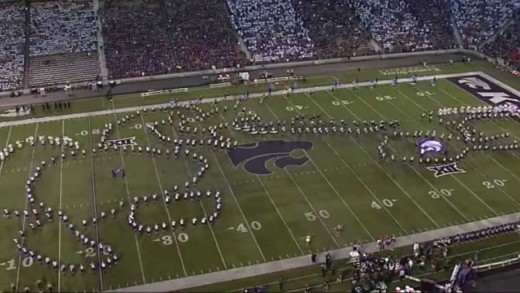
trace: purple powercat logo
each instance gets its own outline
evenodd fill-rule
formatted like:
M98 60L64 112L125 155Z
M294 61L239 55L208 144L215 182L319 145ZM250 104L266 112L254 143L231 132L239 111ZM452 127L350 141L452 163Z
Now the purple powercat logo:
M434 139L430 139L426 138L421 140L417 143L420 154L423 155L429 153L443 153L447 150L446 149L442 143L441 141Z
M479 75L471 75L473 76L456 77L447 79L459 87L469 92L474 96L492 106L505 106L514 109L520 109L520 96L502 87L490 80ZM519 120L517 116L517 120Z

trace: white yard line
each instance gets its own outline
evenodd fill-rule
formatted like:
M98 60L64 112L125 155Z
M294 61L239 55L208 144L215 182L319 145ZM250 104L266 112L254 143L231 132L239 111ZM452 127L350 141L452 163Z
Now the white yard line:
M164 292L181 291L190 288L199 287L212 284L241 279L306 267L312 265L309 255L254 265L243 268L232 269L225 271L216 272L200 275L192 276L185 278L166 281L139 286L118 289L111 292ZM514 213L509 215L482 220L451 227L442 228L411 235L397 237L394 248L410 246L416 243L422 243L459 234L471 232L504 224L518 223L520 213ZM353 247L348 247L335 250L330 252L334 259L347 259ZM363 245L363 250L369 253L379 251L375 242Z
M491 155L490 155L486 153L483 154L498 165L508 173L514 177L520 182L520 178L519 178L507 168L494 159ZM442 91L442 92L449 96L454 100L458 102L461 106L465 106L465 104L457 98L457 97L446 91L441 88L438 89ZM498 189L518 205L520 205L518 201L516 200L501 188ZM441 107L447 107L447 106L439 102L435 99L428 95L425 95L426 97L436 103ZM484 177L488 177L480 171L478 167L471 167ZM504 130L505 131L506 130L499 125L499 124L494 121L492 121L496 126ZM406 98L410 100L412 99L403 93L399 91L400 94ZM419 105L417 106L424 111L426 111L426 109ZM421 92L424 92L419 89L417 89ZM517 155L513 153L513 155L515 155L516 156Z
M437 188L420 173L413 165L409 165L410 168L424 181L432 188L437 192L439 192L439 189ZM446 196L441 197L460 215L468 222L471 220L461 212ZM413 118L396 106L390 101L390 105L391 105L409 119L412 119L409 121L415 121ZM398 93L406 98L411 102L424 111L427 111L423 107L416 103L401 92L399 90ZM396 150L391 147L394 151Z
M93 205L94 217L98 217L97 207L96 188L95 180L94 157L92 152L90 152L91 174L91 181L92 195ZM88 119L89 135L89 145L91 149L95 147L95 145L92 141L92 133L91 118L89 115ZM100 291L102 292L104 291L103 270L98 270L100 286ZM94 225L96 236L96 242L100 244L99 221L97 221ZM96 245L97 249L98 262L101 263L101 254L102 252L99 246L100 245Z
M227 177L222 168L215 153L213 153L213 156L215 161L223 176L224 181L225 181L232 196L239 210L252 237L261 255L264 262L266 262L267 261L263 252L253 232L252 233L253 229L250 226L250 225L242 209L228 180Z
M275 210L278 215L282 221L288 232L298 248L301 254L303 255L304 253L296 238L289 227L281 212L275 203L271 195L261 180L259 175L256 175L255 177L263 189L265 193L269 199ZM219 113L220 117L223 122L227 124L227 121L220 111ZM233 138L233 139L237 140L232 131L233 130L230 130L230 134Z
M214 232L212 225L213 224L208 223L208 225L210 232L214 241L224 267L224 269L227 269L227 265L224 257L217 239ZM183 159L184 163L185 163L186 169L190 176L191 177L193 177L193 175L188 164L188 163L187 159ZM199 202L200 206L202 209L205 217L209 219L209 216L206 211L204 205L200 199ZM178 136L173 125L171 125L172 134L173 134L175 138L178 138Z
M325 230L329 235L337 247L341 247L334 236L329 229L322 218L323 217L320 217L319 213L311 202L306 194L302 189L298 183L296 181L290 172L284 168L285 169L283 169L298 190L309 206L311 210L316 217L321 223ZM266 103L264 104L271 113L275 119L279 119L279 118L269 105ZM314 166L314 168L318 170L318 172L321 172L317 167L311 160L310 156L308 154L307 156ZM371 238L372 236L368 231L367 229L367 233ZM359 224L363 225L361 222ZM322 174L324 177L323 172Z
M33 170L35 153L37 148L36 143L37 145L38 141L37 136L39 127L39 123L37 123L35 127L34 139L35 145L32 149L31 160L29 170L29 176L32 174ZM22 260L22 255L20 254L19 253L17 271L16 276L15 291L21 291L19 287L20 273L21 264ZM26 218L26 217L22 217L22 230L25 234ZM28 208L29 201L27 195L26 197L24 210L27 210ZM22 238L21 243L22 247L24 244L24 238Z
M152 155L151 157L158 185L160 189L162 195L164 208L168 218L169 223L172 223L172 217L165 199L164 189L160 178L155 159ZM172 236L175 242L180 262L185 276L188 276L180 248L175 231L171 229ZM145 136L147 140L149 146L151 147L150 139L149 138L145 121L142 114L140 114L141 121L143 126L142 128Z
M12 129L13 126L10 126L9 129L8 134L6 140L5 147L7 147L8 146L11 133ZM0 164L0 175L2 174L3 166L4 168L5 158Z
M402 192L406 195L431 222L435 224L435 226L439 228L440 226L423 208L422 206L418 204L415 200L389 173L371 156L356 142L359 147L376 165ZM363 103L371 109L375 113L381 117L385 119L385 116L375 109L362 98L354 93L355 96ZM361 120L357 115L350 110L351 109L346 108L356 119ZM329 92L328 92L330 96L335 96ZM327 113L328 117L330 115Z
M499 215L495 209L494 209L489 205L482 199L471 189L465 184L460 180L454 176L451 177L456 181L464 188L468 191L480 201L485 205L497 216ZM439 105L441 107L446 107L446 106L431 97L427 95L425 95L427 98L433 101ZM445 91L441 89L443 92L452 97L459 103L462 105L464 105L462 102L452 95ZM408 96L401 92L399 92L400 94L409 100L412 100ZM426 110L423 106L417 105L419 109L423 110L421 111L426 111ZM513 200L511 196L510 195L506 193L506 194L509 198ZM490 159L492 157L488 155L487 155ZM405 112L404 115L408 116L409 117ZM471 167L475 170L476 168Z
M364 187L372 196L378 202L383 202L379 198L369 187L358 175L344 160L342 156L338 154L336 150L327 142L324 139L323 141L334 153L351 172L354 176ZM406 235L408 232L396 218L395 218L386 205L382 204L381 206L400 228ZM326 114L330 117L324 110L312 97L308 95L308 98ZM348 110L346 106L333 95L331 95L334 99L340 103L344 108Z
M144 270L141 253L140 252L139 242L135 233L133 233L137 252L138 259L140 267L142 278L143 284L146 284L146 280ZM123 177L124 181L126 190L127 200L127 204L130 206L132 203L129 190L128 183L126 176ZM117 124L117 117L115 113L113 113L116 132L118 138L120 138L119 132L119 128ZM123 154L121 149L119 149L120 156L122 165L125 170L126 168L123 155Z
M146 106L136 106L134 107L130 107L97 111L65 115L36 118L31 118L23 120L0 122L0 127L14 126L19 125L31 124L39 122L48 122L69 119L84 118L88 116L98 116L138 111ZM331 90L332 88L341 89L353 88L355 86L351 84L342 84L337 87L331 86L323 86L295 89L292 94L303 93L325 91ZM430 80L434 77L440 79L447 78L480 75L487 76L481 72L477 71L475 72L449 74L443 74L418 77L418 81ZM235 96L208 98L202 99L200 103L212 103L215 101L231 101L239 99L242 95L235 95ZM261 93L253 93L249 95L249 98L261 98L268 93L265 92ZM287 90L272 91L272 96L279 96L287 94ZM172 105L169 103L163 103L161 104L149 105L145 107L158 107ZM377 83L380 84L391 84L394 80L382 80ZM370 86L371 82L362 82L357 85L359 87L366 86ZM180 105L188 104L194 100L179 101ZM401 78L400 82L408 81L410 78Z
M60 168L59 179L60 183L59 190L59 209L61 212L62 208L63 183L63 168L64 158L61 156L64 152L65 143L62 143L61 146L60 163ZM61 248L62 234L61 236L62 229L62 225L61 221L57 221L58 225L58 267L61 268ZM61 292L61 269L58 269L58 284L57 292ZM65 120L62 120L62 140L65 135Z

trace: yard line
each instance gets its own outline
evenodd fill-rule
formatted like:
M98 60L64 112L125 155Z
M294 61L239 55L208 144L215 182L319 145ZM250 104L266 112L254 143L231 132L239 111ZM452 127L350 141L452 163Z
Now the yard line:
M507 168L497 161L490 155L486 153L485 154L487 157L498 165L508 173L520 182L520 178L518 177ZM460 105L464 105L465 104L461 101L455 96L450 93L443 90L443 89L439 88L440 90L449 96L451 96L453 100L457 101ZM516 200L506 192L500 188L498 189L502 192L518 205L520 203ZM442 107L446 107L447 106L439 102L435 99L428 95L424 95L429 99L433 101ZM478 167L471 167L484 177L488 177L480 171ZM491 120L492 124L493 123L503 130L506 131L506 129L505 129L495 121ZM399 91L400 94L406 98L410 100L412 99L403 93ZM423 111L426 111L426 109L418 105ZM424 92L422 90L418 89L420 92ZM514 152L513 155L517 156Z
M245 222L249 231L252 236L255 243L265 263L267 261L259 244L255 236L254 235L245 215L231 187L231 185L228 180L219 162L217 157L213 151L213 155L217 165L223 175L224 181L225 181L236 204Z
M161 191L162 196L163 200L163 204L170 224L171 222L172 224L172 218L167 204L166 203L163 185L162 184L154 157L152 155L151 157L154 168L157 181L158 184ZM171 228L172 235L175 242L181 265L183 269L185 276L188 276L182 255L180 249L175 231ZM147 140L149 146L151 147L146 125L142 114L140 114L141 120L143 125L142 128Z
M319 167L315 163L310 156L307 156L309 160L320 175L324 178L327 183L349 211L358 222L367 235L373 240L375 239L373 236L363 223L336 189L331 183ZM288 175L295 184L302 194L308 200L304 194L300 187L293 178L293 176L288 171L284 169ZM268 109L277 120L281 119L275 114L275 113L269 105L266 102L265 104ZM340 246L332 235L327 227L325 227L327 231L337 245ZM319 216L311 205L313 211L324 225L325 225ZM296 111L300 112L295 106ZM293 104L287 100L288 103ZM309 205L311 203L308 201Z
M261 180L259 175L255 176L257 180L262 187L264 191L268 197L275 210L284 224L291 237L297 246L300 251L300 252L303 256L304 253L298 242L296 238L289 227L282 214L275 203L272 197ZM226 123L227 121L220 111L219 115L223 122ZM230 131L230 135L236 140L237 140L232 131Z
M94 217L97 217L98 214L97 209L96 188L94 162L93 153L90 153L91 169L91 180L92 194L94 213ZM89 144L91 149L95 146L92 140L92 133L91 116L88 116ZM97 222L94 224L96 236L96 242L100 244L99 221L95 221ZM99 275L100 287L100 291L102 292L104 291L104 287L103 274L101 270L98 270ZM97 246L98 262L101 263L101 254L102 252L98 244Z
M354 171L344 160L330 144L325 140L323 140L325 144L329 147L342 162L351 172L356 178L365 188L377 201L382 202L361 178ZM408 233L404 228L400 222L391 214L389 210L385 205L381 205L388 214L401 229L403 232ZM330 117L322 107L309 95L307 95L309 99ZM341 105L346 108L344 104L340 102L340 106ZM334 98L337 100L335 97Z
M36 146L38 139L37 141L37 136L39 125L39 123L36 123L34 136L35 140L35 144L32 148L31 161L29 169L29 176L32 174L33 170L34 161L35 153L37 146ZM19 254L18 261L18 265L17 270L15 288L17 289L14 291L20 291L22 290L19 290L19 286L20 270L21 266L22 256L23 255ZM22 230L25 234L26 217L22 217ZM27 210L29 201L28 202L28 197L26 197L25 206L24 210ZM24 244L24 237L22 237L21 242L22 247Z
M410 168L424 181L432 188L436 191L439 192L438 188L437 188L418 171L413 165L409 165ZM463 217L469 222L470 220L446 197L444 195L442 198L458 213ZM390 104L400 112L406 116L411 121L415 121L413 118L392 103L390 101ZM409 99L412 103L416 105L425 111L426 110L419 105L415 103L412 99ZM404 95L399 90L398 92L402 95ZM384 117L379 113L378 112L379 116ZM389 147L393 149L390 145ZM342 106L346 107L345 105Z
M455 180L468 191L482 203L490 209L494 214L498 216L499 215L495 210L476 194L476 193L460 180L454 176L451 177ZM424 96L426 96L433 101L442 107L446 107L444 105L427 95ZM412 99L405 94L400 91L398 91L399 94L407 99L411 101ZM426 109L425 108L421 106L416 104L422 111L426 111ZM400 110L404 115L409 117L409 115L404 112ZM506 193L511 200L513 198ZM398 107L393 106L396 108L399 110ZM454 96L453 97L458 101ZM445 92L448 94L450 93ZM490 157L489 155L486 156Z
M60 162L60 166L59 179L60 183L59 190L59 209L61 212L62 206L63 184L63 167L64 159L65 158L61 157ZM61 266L61 230L62 224L60 221L56 221L58 222L58 262L60 268ZM58 292L61 292L61 269L58 269ZM65 135L65 120L62 120L62 140ZM61 145L61 152L63 155L65 145L63 142Z
M426 217L439 228L441 227L413 198L392 176L388 174L386 170L371 156L367 153L365 149L360 146L355 140L353 140L358 146L376 165L405 195L411 200ZM370 105L367 103L359 96L353 92L356 97L362 102L370 108L377 114L384 119L385 116L380 113ZM346 108L356 119L361 120L360 118L348 108ZM328 94L337 100L335 96L328 91L327 92ZM325 112L330 118L332 116Z
M219 244L216 237L211 224L208 224L209 229L211 233L217 249L219 253L224 269L227 269L227 265ZM190 175L190 177L193 177L193 175L186 159L182 161L184 161L186 168L186 169ZM200 199L199 203L201 207L206 218L209 218L204 206L204 205ZM170 127L175 138L179 138L178 137L173 124Z
M138 257L143 283L145 285L146 281L143 264L138 241L135 233L133 233ZM123 177L123 178L125 185L127 197L128 205L132 204L130 196L130 192L128 186L128 182L126 176ZM117 124L117 117L115 113L113 115L116 123L115 124L117 137L120 138L119 130L119 126ZM125 162L123 156L122 150L120 148L119 150L120 156L123 168L124 169L126 169Z
M7 147L9 142L10 137L12 129L13 126L10 126L7 137L5 145L5 147ZM0 164L0 176L2 173L3 167L5 162L5 158Z

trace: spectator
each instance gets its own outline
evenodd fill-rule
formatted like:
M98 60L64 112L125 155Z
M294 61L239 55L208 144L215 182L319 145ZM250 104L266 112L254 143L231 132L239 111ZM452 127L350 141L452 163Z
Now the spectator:
M97 51L97 36L96 19L92 2L87 0L71 0L67 1L33 2L31 5L31 15L30 56L52 55L62 53L72 53L92 51Z
M23 25L25 22L25 15L26 11L24 7L15 3L0 3L0 91L9 90L21 87L22 85L24 70L24 54L23 50L25 42L25 30Z
M400 0L396 1L386 0L348 0L359 16L362 23L385 52L417 51L418 50L431 50L445 48L453 48L455 44L452 30L449 24L450 23L447 0Z
M511 17L515 9L519 4L518 0L451 0L451 10L460 33L465 47L473 46L478 47L481 43L494 35Z
M162 9L157 1L146 0L142 1L130 1L106 0L103 12L103 29L107 66L110 78L120 78L164 74L173 70L173 60L170 48L167 25Z
M175 0L165 0L168 25L172 33L173 57L174 65L185 71L203 70L213 68L224 68L233 67L240 63L244 63L246 59L245 54L241 51L237 38L229 20L229 16L225 2L221 0L199 0L195 1Z
M296 60L313 57L313 44L305 27L303 21L299 19L289 0L227 0L231 13L231 19L238 33L243 39L255 62L274 62L292 60Z
M520 70L520 17L517 17L516 21L508 27L508 28L504 33L497 36L493 43L487 44L484 48L484 53L494 58L501 58L514 67Z
M301 18L305 26L309 30L309 34L314 43L315 57L322 59L329 58L337 58L368 54L374 51L369 43L370 39L368 35L364 32L358 19L353 10L349 7L347 2L343 0L332 0L328 1L312 0L292 0L293 5L297 15Z

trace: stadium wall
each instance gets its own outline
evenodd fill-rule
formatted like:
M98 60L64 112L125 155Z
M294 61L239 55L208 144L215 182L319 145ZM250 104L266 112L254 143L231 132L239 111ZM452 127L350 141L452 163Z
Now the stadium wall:
M346 58L325 59L321 60L293 62L279 63L249 66L241 68L226 68L214 70L195 71L161 75L122 79L113 81L118 85L125 84L180 78L214 75L232 73L243 71L255 71L273 69L301 67L304 66L313 66L357 62L380 60L399 59L414 57L438 55L459 54L464 54L473 56L490 61L493 59L479 52L465 49L451 49L447 50L426 51L403 53L384 54ZM14 91L0 92L0 97L9 97ZM80 83L71 84L72 88L80 88L84 86L85 82ZM25 89L17 92L25 95L30 93L30 89ZM58 88L64 88L66 84L60 84Z

